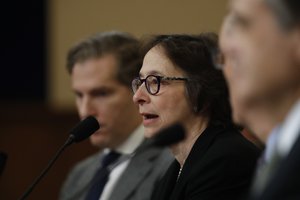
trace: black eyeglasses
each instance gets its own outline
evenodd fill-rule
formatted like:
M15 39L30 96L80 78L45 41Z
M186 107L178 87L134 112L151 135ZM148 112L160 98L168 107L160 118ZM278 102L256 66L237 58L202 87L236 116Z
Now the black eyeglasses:
M171 81L175 80L182 81L186 81L190 80L188 78L180 77L166 77L155 75L148 75L146 78L142 79L139 77L135 78L132 82L132 89L134 93L138 90L141 85L145 82L145 86L149 94L154 95L158 93L160 89L160 85L162 81Z

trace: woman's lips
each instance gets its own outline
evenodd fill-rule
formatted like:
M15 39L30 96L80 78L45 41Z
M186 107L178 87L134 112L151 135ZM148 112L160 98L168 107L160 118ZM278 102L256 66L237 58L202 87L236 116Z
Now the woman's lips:
M155 114L146 113L142 113L143 119L143 125L146 126L150 126L150 125L155 123L158 119L159 116Z

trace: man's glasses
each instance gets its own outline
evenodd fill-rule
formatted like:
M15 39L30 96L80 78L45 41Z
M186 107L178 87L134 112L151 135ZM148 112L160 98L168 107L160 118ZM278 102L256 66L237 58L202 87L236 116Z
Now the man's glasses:
M158 93L160 89L161 82L164 81L171 81L175 80L180 81L186 81L190 80L188 78L178 77L166 77L154 75L148 75L146 78L142 79L139 77L135 78L132 82L132 89L134 93L136 92L143 83L145 83L145 86L149 94L154 95Z

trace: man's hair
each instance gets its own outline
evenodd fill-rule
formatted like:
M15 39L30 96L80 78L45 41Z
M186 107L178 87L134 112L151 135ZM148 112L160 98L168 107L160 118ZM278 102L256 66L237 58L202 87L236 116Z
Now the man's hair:
M78 63L83 62L89 59L95 59L100 58L106 55L112 55L116 58L118 65L117 75L116 77L119 82L124 85L131 87L131 81L137 76L142 63L142 58L139 51L139 41L133 36L128 33L115 31L109 32L103 32L90 37L80 42L70 49L67 55L67 68L69 73L71 74L75 64Z
M299 25L300 21L300 1L298 0L265 0L266 2L271 8L274 12L280 23L284 28L291 28L297 25Z
M146 54L151 48L155 47L161 48L166 56L173 64L184 72L190 81L186 81L186 89L187 97L194 112L200 115L209 117L210 121L210 124L227 126L233 124L231 116L231 109L230 107L228 90L223 73L215 68L212 59L212 52L215 52L218 48L218 36L213 33L203 33L199 35L187 35L183 34L173 35L158 35L146 38L142 50L143 48L142 54Z

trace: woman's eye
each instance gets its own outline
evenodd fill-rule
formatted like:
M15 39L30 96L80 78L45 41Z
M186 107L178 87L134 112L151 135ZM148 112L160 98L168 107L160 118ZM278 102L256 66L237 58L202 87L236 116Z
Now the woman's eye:
M158 84L158 83L157 79L152 79L150 82L150 84Z

